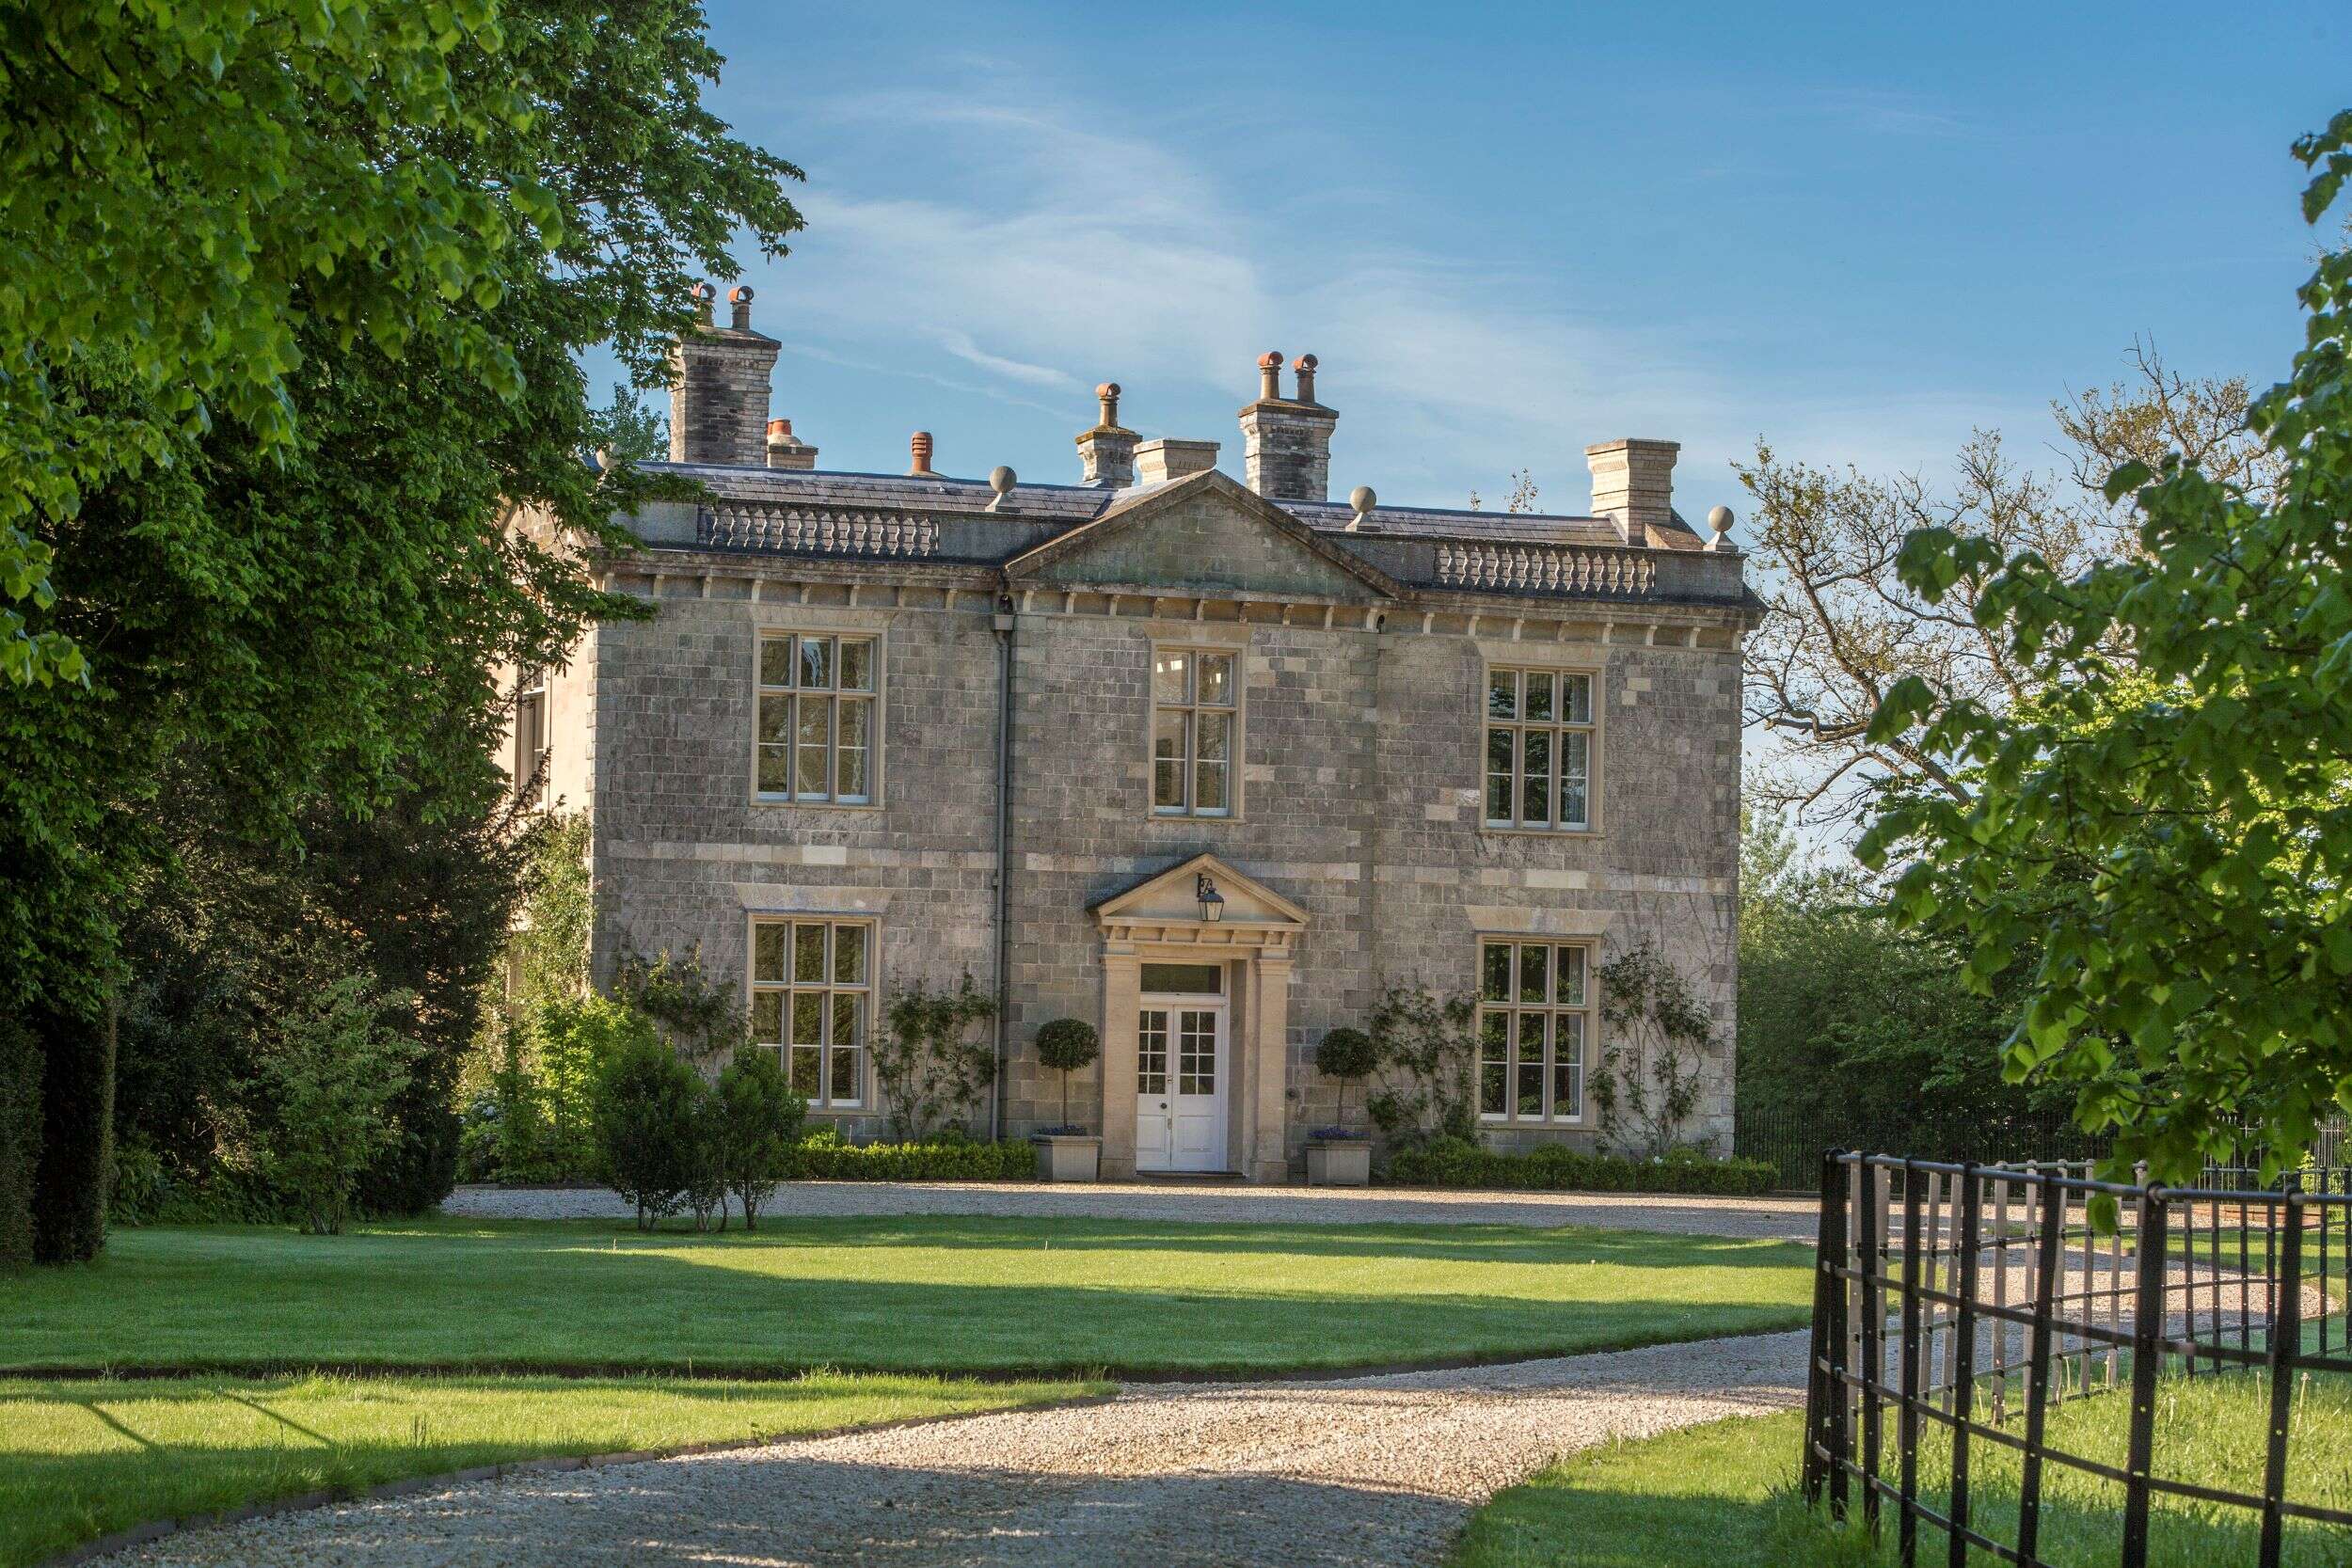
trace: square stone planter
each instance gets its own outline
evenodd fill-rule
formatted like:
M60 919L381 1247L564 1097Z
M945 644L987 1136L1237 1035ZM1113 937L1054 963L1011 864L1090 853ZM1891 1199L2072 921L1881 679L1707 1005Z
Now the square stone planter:
M1306 1144L1308 1184L1322 1186L1368 1186L1370 1173L1371 1141L1362 1139L1314 1139Z
M1092 1182L1098 1180L1102 1141L1099 1136L1066 1134L1036 1134L1029 1139L1037 1151L1037 1169L1040 1180L1056 1182Z

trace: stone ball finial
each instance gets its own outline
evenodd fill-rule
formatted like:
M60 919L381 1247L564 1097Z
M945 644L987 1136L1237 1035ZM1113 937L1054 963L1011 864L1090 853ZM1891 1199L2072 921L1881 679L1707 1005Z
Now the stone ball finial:
M596 467L601 471L610 471L614 466L615 460L611 451L607 448L599 447L595 451L595 460Z
M1714 535L1710 547L1721 550L1729 548L1728 535L1734 521L1734 514L1727 506L1718 505L1711 509L1708 515L1707 521Z
M1375 507L1377 498L1374 489L1367 485L1358 485L1351 491L1348 499L1355 515L1347 527L1352 531L1359 528Z
M993 491L1000 498L1013 489L1017 482L1017 475L1014 469L1008 466L1000 465L993 468L988 477L988 482Z

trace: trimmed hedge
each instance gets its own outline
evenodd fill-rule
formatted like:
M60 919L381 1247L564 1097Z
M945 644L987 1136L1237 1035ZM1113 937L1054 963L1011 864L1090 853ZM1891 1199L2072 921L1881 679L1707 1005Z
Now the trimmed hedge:
M1036 1180L1036 1152L1027 1142L988 1143L969 1140L851 1145L824 1131L795 1144L783 1160L780 1175L786 1180L954 1181L958 1180L1028 1181Z
M1389 1157L1382 1180L1391 1185L1476 1189L1661 1193L1747 1196L1767 1194L1777 1187L1777 1170L1769 1162L1751 1160L1713 1160L1689 1150L1677 1150L1657 1161L1582 1152L1558 1144L1521 1153L1501 1153L1462 1139L1438 1138L1419 1147L1398 1150Z

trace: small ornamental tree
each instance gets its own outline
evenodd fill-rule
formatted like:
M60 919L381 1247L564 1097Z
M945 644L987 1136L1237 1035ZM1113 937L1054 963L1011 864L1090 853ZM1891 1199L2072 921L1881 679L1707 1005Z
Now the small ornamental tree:
M366 974L347 974L313 990L294 993L275 1029L262 1069L272 1091L274 1116L258 1141L261 1171L310 1235L339 1234L353 1212L355 1194L363 1174L398 1134L387 1107L407 1084L417 1048L390 1021L414 1004L409 993L380 994Z
M979 1098L994 1081L995 1060L991 1046L968 1038L974 1025L995 1017L996 1002L978 990L967 970L956 990L933 992L921 983L893 998L884 1008L884 1028L873 1050L874 1070L885 1099L893 1132L904 1141L922 1141L944 1119L968 1120Z
M774 1053L764 1049L740 1049L717 1081L715 1095L721 1124L721 1155L725 1183L739 1202L746 1230L755 1230L757 1212L775 1187L806 1117L806 1099L793 1092Z
M635 1207L639 1229L651 1230L660 1217L676 1212L693 1180L696 1148L698 1098L707 1092L694 1070L657 1037L651 1022L637 1015L636 1026L622 1036L601 1067L593 1099L599 1160L608 1184Z
M1062 1122L1064 1128L1070 1127L1069 1100L1069 1073L1091 1066L1101 1054L1098 1032L1083 1021L1066 1018L1051 1021L1040 1030L1035 1046L1041 1064L1061 1073L1064 1113Z
M1373 1038L1363 1031L1344 1026L1327 1031L1316 1047L1313 1059L1316 1071L1339 1084L1339 1101L1335 1121L1343 1128L1345 1121L1345 1100L1347 1084L1367 1078L1378 1063Z
M1701 1085L1700 1060L1713 1037L1713 1016L1690 980L1651 943L1645 941L1598 969L1604 1033L1602 1056L1591 1086L1602 1136L1620 1148L1650 1157L1661 1156L1682 1142L1682 1130L1696 1107Z

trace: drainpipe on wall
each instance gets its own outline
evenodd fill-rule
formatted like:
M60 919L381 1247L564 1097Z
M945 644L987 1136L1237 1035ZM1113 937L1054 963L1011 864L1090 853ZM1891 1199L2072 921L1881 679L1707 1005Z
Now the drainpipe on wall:
M1009 594L1001 596L993 624L1000 646L1000 674L995 839L995 1065L990 1131L992 1142L1001 1139L1005 1117L1009 1035L1009 796L1011 783L1013 673L1017 633Z

